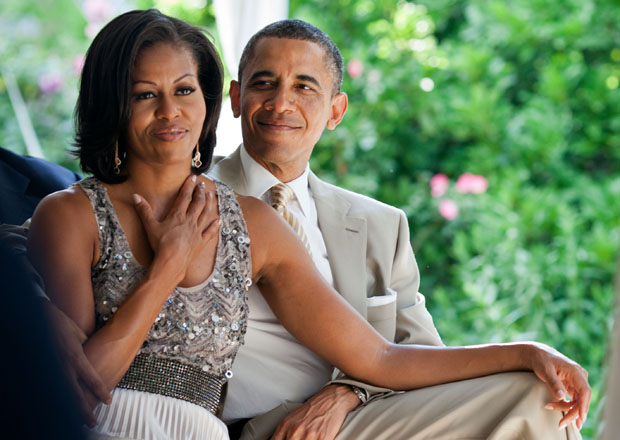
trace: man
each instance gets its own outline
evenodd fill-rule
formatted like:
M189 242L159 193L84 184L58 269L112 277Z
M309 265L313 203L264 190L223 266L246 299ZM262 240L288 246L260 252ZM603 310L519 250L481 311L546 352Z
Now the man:
M2 397L4 405L0 420L3 424L3 438L37 439L41 438L86 439L86 433L80 428L84 421L80 412L78 403L70 389L70 378L66 377L59 357L57 344L50 331L51 327L44 305L37 297L40 288L30 277L31 267L20 254L19 245L0 233L0 274L2 281L2 293L4 313L0 325L0 330L4 339L5 355L0 367L3 380ZM36 416L36 423L32 422Z
M614 329L610 337L607 352L607 374L605 391L606 397L606 402L600 426L603 431L599 432L601 440L609 440L616 439L620 431L620 419L617 417L620 412L620 259L616 271L615 283L616 299L615 322Z
M410 246L407 221L402 211L323 182L309 170L308 159L325 128L332 130L340 123L347 109L347 96L340 91L342 79L342 58L338 49L328 36L314 26L298 20L284 20L263 28L248 42L240 61L238 81L231 81L230 94L234 116L241 118L244 143L238 150L215 165L209 175L225 182L241 194L255 196L275 206L291 224L307 247L323 277L385 337L400 343L442 345L426 309L423 296L417 292L419 284L418 269ZM541 410L547 398L545 387L530 373L515 373L492 376L403 393L369 386L345 377L330 382L331 366L306 349L280 325L254 286L249 295L250 313L245 344L237 355L222 417L230 423L231 438L240 433L242 439L267 438L275 431L274 439L293 438L386 439L429 438L580 438L573 425L566 431L558 431L559 413ZM284 207L271 188L285 182L294 194Z

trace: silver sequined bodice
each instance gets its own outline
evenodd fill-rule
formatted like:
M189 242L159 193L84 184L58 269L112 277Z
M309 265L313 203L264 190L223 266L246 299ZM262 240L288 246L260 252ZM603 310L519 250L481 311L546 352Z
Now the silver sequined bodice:
M191 288L176 288L168 298L140 350L139 355L170 360L193 367L215 376L228 377L233 361L246 329L247 307L246 294L251 284L251 263L248 231L240 207L232 190L224 184L216 181L220 220L220 233L213 273L201 285ZM93 177L78 182L91 201L98 225L101 257L91 272L96 314L96 325L99 329L112 316L128 294L145 274L147 270L139 264L132 254L124 232L104 186Z

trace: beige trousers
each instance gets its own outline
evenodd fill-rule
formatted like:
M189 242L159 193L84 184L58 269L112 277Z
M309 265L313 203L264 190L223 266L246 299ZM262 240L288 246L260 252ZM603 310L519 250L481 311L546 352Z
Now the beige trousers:
M349 414L336 440L401 440L410 439L457 440L484 439L503 440L556 439L571 440L582 439L574 424L561 432L558 428L561 413L543 409L549 398L547 387L530 372L512 372L435 386L393 395L372 401ZM300 404L284 404L270 412L251 420L246 426L241 436L241 440L268 439L279 422L287 414Z

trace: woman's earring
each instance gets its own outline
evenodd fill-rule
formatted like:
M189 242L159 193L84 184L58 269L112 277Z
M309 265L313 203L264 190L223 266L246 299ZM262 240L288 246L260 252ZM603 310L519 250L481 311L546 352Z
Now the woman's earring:
M121 174L120 173L120 169L121 161L118 154L118 141L116 141L115 146L114 165L115 163L114 169L114 173L117 175Z
M193 167L195 168L199 168L202 166L201 155L199 149L199 144L196 145L196 150L191 162Z

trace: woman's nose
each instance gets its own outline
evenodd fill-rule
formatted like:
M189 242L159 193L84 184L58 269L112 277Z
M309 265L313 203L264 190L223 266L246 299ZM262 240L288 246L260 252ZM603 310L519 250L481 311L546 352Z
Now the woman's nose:
M180 113L179 107L177 103L173 98L164 96L161 97L156 110L156 117L169 120L176 118Z

